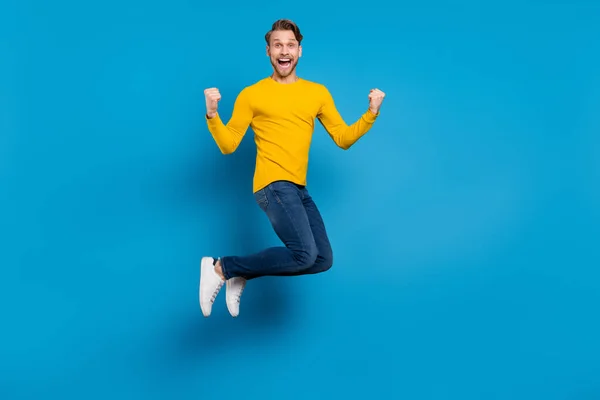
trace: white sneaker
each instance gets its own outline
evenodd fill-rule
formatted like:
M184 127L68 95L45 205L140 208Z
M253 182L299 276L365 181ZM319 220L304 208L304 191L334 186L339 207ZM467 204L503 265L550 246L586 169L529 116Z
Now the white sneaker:
M213 304L218 294L224 283L224 280L215 272L214 263L214 258L210 257L203 257L201 261L200 273L199 296L200 307L204 316L207 317L211 314Z
M226 285L226 302L229 312L233 317L237 317L239 313L240 302L241 296L246 284L246 279L239 277L235 277L227 280Z

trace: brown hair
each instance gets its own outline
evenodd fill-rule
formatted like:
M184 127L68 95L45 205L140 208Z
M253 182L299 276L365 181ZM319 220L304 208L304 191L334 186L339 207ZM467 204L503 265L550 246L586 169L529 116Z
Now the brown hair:
M300 45L303 37L298 26L292 21L288 19L281 19L274 22L270 31L265 34L265 39L268 45L270 44L270 39L272 32L277 31L284 31L289 30L293 32L295 37Z

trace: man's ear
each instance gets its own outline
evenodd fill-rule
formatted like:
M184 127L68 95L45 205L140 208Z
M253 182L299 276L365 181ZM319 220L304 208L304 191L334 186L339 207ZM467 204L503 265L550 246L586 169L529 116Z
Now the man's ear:
M270 48L269 50L269 45L266 45L266 54L269 58L270 56L269 52Z
M302 46L299 46L299 57L302 57Z

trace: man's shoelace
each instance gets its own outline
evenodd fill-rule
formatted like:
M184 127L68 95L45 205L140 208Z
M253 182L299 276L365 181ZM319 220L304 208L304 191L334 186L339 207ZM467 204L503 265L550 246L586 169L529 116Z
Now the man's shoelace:
M223 281L221 281L217 286L211 297L211 302L214 302L216 298L216 297L220 290L223 284Z
M241 288L235 296L235 301L238 303L240 303L241 296L245 288L245 285L241 285Z

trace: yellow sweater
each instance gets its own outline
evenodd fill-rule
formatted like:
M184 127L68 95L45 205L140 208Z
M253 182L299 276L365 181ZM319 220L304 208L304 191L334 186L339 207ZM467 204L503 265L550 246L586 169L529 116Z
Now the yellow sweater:
M244 88L239 94L235 102L232 115L226 126L218 115L207 120L208 128L222 153L229 154L236 150L249 126L254 130L257 154L253 184L253 192L258 191L276 180L286 180L302 185L306 185L309 151L316 117L320 122L326 131L337 145L343 149L348 149L371 128L377 116L368 110L355 122L348 127L336 108L333 98L324 85L302 79L290 84L281 84L268 77Z

